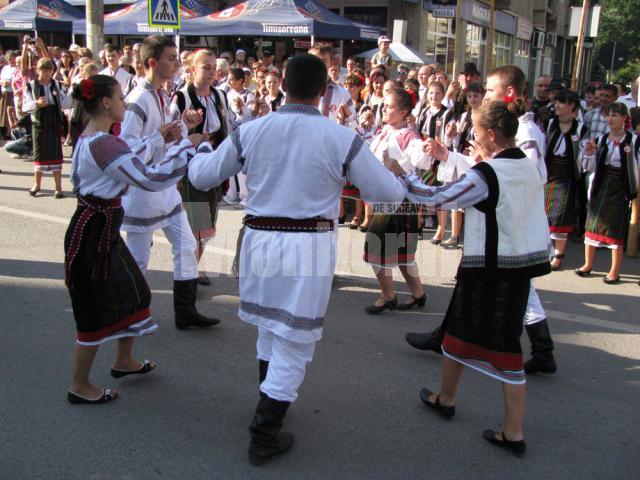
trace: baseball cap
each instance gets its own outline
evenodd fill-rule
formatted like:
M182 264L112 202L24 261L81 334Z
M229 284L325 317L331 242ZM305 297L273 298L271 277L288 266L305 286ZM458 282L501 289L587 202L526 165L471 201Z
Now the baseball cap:
M385 35L383 35L378 38L378 45L382 45L381 44L386 42L387 43L391 43L391 40Z

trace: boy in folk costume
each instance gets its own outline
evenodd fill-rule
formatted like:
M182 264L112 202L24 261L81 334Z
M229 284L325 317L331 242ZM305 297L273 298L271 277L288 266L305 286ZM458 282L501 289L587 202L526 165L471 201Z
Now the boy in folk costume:
M532 358L524 364L526 374L541 372L546 373L554 373L557 369L553 353L553 343L549 330L545 312L533 284L529 291L529 300L524 318L524 322L531 344ZM538 178L532 178L532 182L542 182L543 186L547 181L547 172L545 162L545 136L535 123L532 112L524 112L524 106L520 110L521 114L518 119L518 128L515 138L516 145L537 168ZM493 70L487 77L485 101L500 100L511 102L523 103L522 96L526 80L524 73L515 65L506 65ZM448 151L444 145L434 141L428 150L433 157L445 162L454 161L459 172L463 172L482 159L476 154L469 156L453 151ZM410 333L406 335L407 342L416 348L441 353L443 325L429 334Z
M323 62L314 56L304 54L289 60L283 86L286 93L286 102L278 111L239 127L208 159L196 157L190 165L189 179L197 188L205 190L216 186L240 171L246 174L249 191L244 222L244 235L239 246L240 300L239 315L242 320L258 327L257 353L260 377L260 399L250 429L249 461L254 464L261 464L292 447L293 435L280 431L288 407L298 396L297 391L304 378L306 364L312 360L316 341L320 339L330 293L336 258L338 200L346 177L355 183L366 201L402 201L405 193L401 183L376 159L356 133L323 117L316 107L327 86L327 69ZM280 195L282 183L290 186L287 197Z
M219 320L206 317L198 313L195 305L197 292L198 266L196 258L196 242L183 207L181 197L177 189L172 187L158 192L150 192L140 188L131 188L123 200L125 213L122 230L127 232L126 243L141 270L145 272L148 264L153 233L161 228L171 244L174 258L174 296L175 326L180 329L191 327L206 327L218 324ZM173 78L178 67L176 46L169 37L155 35L145 38L139 53L146 69L146 79L138 84L127 97L127 109L121 129L121 136L127 143L134 143L171 120L169 95L162 89L163 83ZM202 121L201 115L189 108L182 117L184 134ZM162 159L153 157L151 163Z

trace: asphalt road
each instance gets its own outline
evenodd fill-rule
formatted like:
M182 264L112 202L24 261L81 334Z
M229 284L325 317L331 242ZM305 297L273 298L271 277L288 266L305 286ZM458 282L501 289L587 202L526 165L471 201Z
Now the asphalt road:
M2 329L0 340L0 480L295 479L577 479L640 478L640 368L639 259L624 258L622 285L607 286L601 280L609 266L609 253L599 251L592 278L578 279L571 271L582 259L582 246L571 243L564 269L536 281L551 324L559 367L557 375L528 379L526 426L527 456L519 460L487 444L480 436L485 428L500 429L503 413L500 384L473 371L464 371L454 420L446 422L425 409L417 398L420 387L439 388L440 357L411 349L402 339L406 331L429 331L440 322L452 293L453 275L460 253L436 247L421 241L418 262L429 297L425 310L368 317L362 309L377 297L372 273L361 261L363 234L345 229L340 230L340 259L324 332L297 402L290 408L285 427L297 435L292 452L261 469L247 463L248 426L258 399L254 328L237 320L238 289L228 272L242 211L229 208L220 212L218 236L204 259L214 285L199 290L199 309L224 321L209 331L178 331L173 327L171 257L168 244L160 235L154 245L148 278L154 293L152 309L160 331L135 343L138 356L159 362L152 375L116 380L108 376L115 345L102 346L93 367L94 383L119 389L119 400L103 406L71 406L65 401L72 363L74 324L63 276L63 235L76 203L72 197L54 200L52 177L45 177L42 196L34 199L27 194L32 182L31 165L0 152L0 314ZM408 293L404 284L396 283L402 298Z

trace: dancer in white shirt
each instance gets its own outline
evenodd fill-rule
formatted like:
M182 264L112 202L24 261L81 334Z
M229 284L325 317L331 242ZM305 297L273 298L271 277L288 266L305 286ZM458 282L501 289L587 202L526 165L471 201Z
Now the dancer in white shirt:
M355 182L366 201L402 201L405 191L401 184L373 155L355 132L337 125L322 116L316 107L327 86L327 69L323 62L313 56L304 54L289 60L283 86L287 95L285 104L276 112L242 126L223 142L211 159L195 158L190 164L189 180L198 188L204 190L216 186L239 171L246 173L249 194L242 238L239 249L240 299L239 315L242 320L258 327L257 349L260 368L260 399L250 429L249 461L254 464L261 464L292 447L293 435L280 431L288 407L298 396L297 391L304 378L306 364L312 360L316 342L321 338L336 260L338 202L345 178ZM287 185L287 196L282 196L282 185Z

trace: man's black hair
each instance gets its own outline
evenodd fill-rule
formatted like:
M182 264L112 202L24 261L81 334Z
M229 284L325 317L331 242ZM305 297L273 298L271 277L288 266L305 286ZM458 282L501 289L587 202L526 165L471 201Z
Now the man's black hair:
M323 61L314 55L306 54L300 54L291 58L287 64L286 72L284 82L287 95L293 98L301 100L308 100L323 95L326 88L328 75L327 69Z

